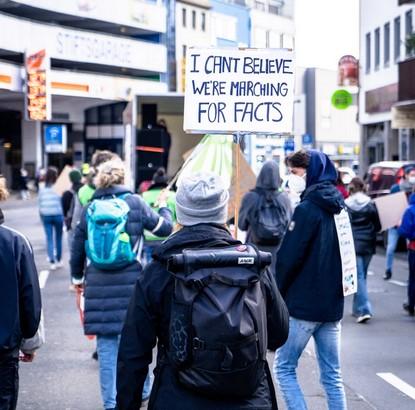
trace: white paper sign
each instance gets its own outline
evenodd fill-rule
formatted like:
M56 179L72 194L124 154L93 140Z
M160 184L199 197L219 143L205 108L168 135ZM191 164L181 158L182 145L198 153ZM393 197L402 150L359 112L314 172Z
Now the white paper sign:
M343 292L344 296L348 296L357 292L357 267L354 243L351 225L348 213L343 209L338 215L334 215L334 217L337 233L339 244L342 265L343 285Z
M285 49L261 49L189 48L186 60L186 80L184 118L184 131L201 133L208 132L221 133L244 132L273 133L291 133L293 126L293 111L295 67L293 51Z

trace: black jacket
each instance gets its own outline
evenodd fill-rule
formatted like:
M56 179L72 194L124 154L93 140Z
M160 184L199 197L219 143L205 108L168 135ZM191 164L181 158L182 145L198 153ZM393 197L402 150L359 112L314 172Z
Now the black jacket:
M374 203L369 200L371 199L362 193L357 193L349 197L346 201L352 227L355 250L357 255L371 255L376 253L376 238L377 234L381 229L378 213Z
M307 181L308 187L302 196L302 200L295 210L293 217L277 257L276 276L278 286L287 304L290 315L296 318L309 321L324 322L339 321L343 315L344 301L342 283L342 267L336 228L334 220L334 214L338 214L345 205L342 196L335 188L336 172L331 162L324 154L310 150L312 157L310 164L307 170Z
M212 246L229 245L240 243L233 239L226 229L217 225L202 224L191 227L185 227L164 242L154 255L155 261L149 264L139 276L127 315L121 338L118 359L117 388L117 402L119 410L135 410L140 402L143 386L152 358L152 352L157 341L158 347L157 366L155 370L155 380L148 409L167 410L202 410L271 409L271 394L266 374L254 397L243 400L212 400L197 395L179 385L174 371L164 353L168 340L168 331L171 307L171 300L174 282L172 276L166 269L167 258L172 254L179 253L185 248L200 248ZM288 334L288 313L271 275L264 275L264 284L267 291L268 331L268 347L273 350L284 344Z
M41 297L37 273L32 248L26 237L11 228L1 225L0 230L0 354L19 347L23 338L30 338L34 336L39 326L41 311ZM3 224L3 215L0 210L0 224Z
M120 334L131 295L138 275L141 270L140 263L133 263L125 268L115 271L105 271L97 269L90 264L86 270L85 279L85 307L84 328L85 334L113 335ZM131 195L124 198L130 208L126 226L126 230L130 237L132 246L136 243L143 234L143 229L148 229L158 236L164 237L169 235L172 230L172 221L170 209L161 208L158 215L138 195ZM85 242L87 238L87 232L86 207L83 212L80 222L76 227L70 261L72 277L76 280L83 279L86 259ZM122 195L130 192L128 188L121 186L116 186L106 189L98 189L94 194L93 199Z

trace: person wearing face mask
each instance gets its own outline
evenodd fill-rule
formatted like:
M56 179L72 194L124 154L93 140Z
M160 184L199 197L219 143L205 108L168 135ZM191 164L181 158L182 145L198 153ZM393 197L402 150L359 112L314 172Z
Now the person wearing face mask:
M390 280L392 277L394 256L400 236L398 231L398 227L394 227L389 229L388 230L387 240L386 261L386 268L384 276L384 280ZM405 192L408 198L415 190L415 168L410 167L405 170L405 175L399 184L396 184L391 187L390 193Z
M277 352L275 359L274 372L288 410L307 410L307 405L296 376L298 361L311 337L315 340L318 362L321 375L320 379L326 393L329 409L343 410L347 408L340 366L340 354L341 320L343 316L344 301L342 281L342 265L334 215L339 214L345 206L341 193L336 189L337 173L334 165L324 153L314 150L305 151L301 150L290 155L287 160L291 173L299 177L305 178L305 190L301 195L301 201L295 210L287 232L277 255L276 272L276 281L288 308L290 316L288 341Z
M306 187L306 174L302 176L297 175L290 173L287 179L285 186L288 195L290 199L293 210L300 203L301 199L301 195L304 191Z

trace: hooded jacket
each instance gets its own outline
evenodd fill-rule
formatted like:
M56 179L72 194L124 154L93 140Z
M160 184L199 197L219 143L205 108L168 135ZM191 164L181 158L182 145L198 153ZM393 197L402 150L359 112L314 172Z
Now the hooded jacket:
M372 255L376 253L376 235L379 230L380 232L381 226L376 207L375 205L368 196L361 192L357 192L345 200L348 210L352 227L355 250L357 255Z
M87 267L85 275L85 306L84 329L85 334L97 335L120 335L129 302L136 280L141 268L140 263L133 263L123 269L114 271L110 270L105 271L97 269L91 264ZM94 194L92 200L97 199L109 198L130 193L125 199L130 208L125 231L129 234L132 246L134 246L143 234L143 230L147 229L160 236L168 236L172 231L171 212L166 208L161 208L158 215L138 195L132 195L128 188L119 185L104 189L97 189ZM86 213L88 208L86 207L77 226L72 247L70 262L72 278L77 282L84 280L84 271L86 260L85 242L87 238L87 222Z
M27 238L18 232L3 225L4 219L0 210L0 313L0 356L19 347L23 338L29 339L35 335L39 325L41 313L41 297L37 273L32 248Z
M398 230L399 234L404 237L410 241L415 241L415 194L412 194L409 199L409 206L406 210L402 219L402 222Z
M318 151L310 150L310 161L307 170L307 176L306 189L302 196L302 200L295 210L294 215L277 256L276 277L278 286L286 302L290 315L295 318L309 321L322 322L338 321L342 318L344 302L342 283L342 267L334 215L339 213L345 205L342 195L335 187L337 173L333 164L326 155Z
M174 370L165 354L165 350L168 345L169 326L174 279L166 269L166 262L169 256L180 252L184 249L191 249L224 246L238 244L224 227L212 224L200 224L183 228L164 242L153 255L154 261L147 265L138 278L133 296L131 300L121 338L118 357L117 390L117 410L134 410L139 407L143 386L152 358L153 349L157 342L157 365L155 371L155 378L148 409L153 410L211 410L272 409L270 381L266 374L254 395L248 398L235 400L216 400L198 395L186 389L179 384ZM288 335L288 312L277 289L272 275L268 271L263 277L266 293L268 324L268 348L274 350L284 344Z
M273 202L275 206L284 210L284 218L283 222L287 227L292 215L292 209L291 202L287 194L279 191L281 182L278 165L275 161L268 161L263 166L258 176L255 189L247 193L243 198L240 209L238 228L247 232L246 242L256 243L252 230L252 226L255 222L257 209L260 197L264 197L269 202Z

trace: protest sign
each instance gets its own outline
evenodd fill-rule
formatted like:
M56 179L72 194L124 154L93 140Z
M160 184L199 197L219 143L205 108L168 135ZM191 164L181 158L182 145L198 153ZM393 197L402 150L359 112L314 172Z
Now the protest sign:
M286 49L262 49L190 48L187 56L184 119L184 128L185 132L242 133L256 132L269 133L292 133L293 119L294 79L294 53Z
M338 239L341 259L342 267L342 276L343 292L344 296L348 296L357 292L357 266L355 250L351 225L348 213L343 209L340 213L334 216L335 223Z
M70 189L72 184L69 177L69 173L74 169L68 165L66 165L58 177L54 185L53 186L54 191L59 195L62 195L65 191Z
M387 195L374 199L378 212L382 228L382 232L388 229L399 225L405 211L408 206L407 196L404 191L399 192Z

